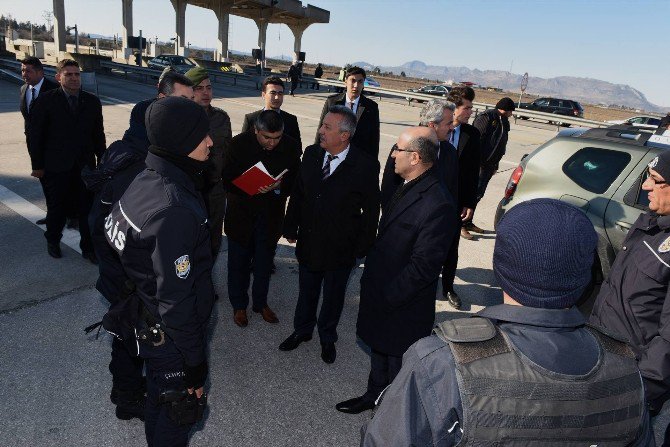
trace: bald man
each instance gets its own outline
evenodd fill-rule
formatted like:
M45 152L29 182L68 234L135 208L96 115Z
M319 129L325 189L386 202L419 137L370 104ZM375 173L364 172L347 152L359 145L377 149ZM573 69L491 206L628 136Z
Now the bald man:
M431 172L437 159L439 143L434 131L427 127L412 127L403 132L392 149L395 173L402 177L404 183L398 186L383 209L376 240L366 259L365 268L361 280L360 304L357 325L357 334L371 349L371 369L365 395L336 404L337 410L347 413L358 413L373 408L377 397L399 372L403 353L417 340L430 335L435 320L435 299L440 271L457 227L456 205L451 195L447 197L440 186L438 177Z

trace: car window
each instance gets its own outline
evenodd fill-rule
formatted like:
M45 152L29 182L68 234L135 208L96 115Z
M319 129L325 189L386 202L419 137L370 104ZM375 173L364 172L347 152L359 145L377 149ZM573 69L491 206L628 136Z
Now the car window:
M541 106L548 106L549 104L549 100L547 99L540 99L536 100L536 105Z
M549 101L549 106L554 107L558 107L559 105L559 101L555 99L553 99Z
M581 149L571 156L563 165L562 169L565 174L578 185L587 190L598 194L603 193L607 190L631 160L631 155L625 152L591 147L586 147Z
M655 126L659 126L662 120L654 118L649 118L647 124Z
M644 123L644 118L638 117L634 117L629 120L629 123L634 124L640 124Z

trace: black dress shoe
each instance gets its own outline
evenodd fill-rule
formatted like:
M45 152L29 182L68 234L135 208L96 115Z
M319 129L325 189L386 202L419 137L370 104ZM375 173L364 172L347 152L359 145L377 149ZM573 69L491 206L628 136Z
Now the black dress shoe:
M336 349L334 343L330 342L331 343L322 343L321 346L322 346L321 357L324 362L328 364L334 363L336 356Z
M83 258L88 260L92 263L96 265L98 265L98 259L93 250L90 250L82 252L82 256Z
M444 293L444 296L447 300L450 305L457 310L460 310L462 303L460 298L456 292L452 291L447 291L449 292Z
M61 248L59 243L57 244L48 243L48 253L51 257L56 258L61 258L62 256Z
M300 334L293 333L285 340L279 345L279 350L284 351L289 351L293 350L298 347L300 343L308 341L312 339L312 335Z
M351 414L358 414L364 411L368 410L373 409L375 405L374 400L369 399L365 396L355 398L351 399L336 404L336 409L341 412Z
M38 225L45 225L46 223L46 217L40 219L35 222Z

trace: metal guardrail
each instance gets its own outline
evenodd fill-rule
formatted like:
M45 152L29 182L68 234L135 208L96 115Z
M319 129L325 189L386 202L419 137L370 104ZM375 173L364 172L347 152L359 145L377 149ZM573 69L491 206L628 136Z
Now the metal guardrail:
M599 121L589 120L561 115L521 109L516 109L514 113L515 120L522 117L526 118L544 120L554 123L560 129L560 123L592 128L605 127L611 126L611 124ZM409 102L412 100L419 100L424 101L442 98L438 96L378 87L365 87L365 91L379 93L389 96L403 98ZM311 83L316 82L324 86L345 88L345 83L341 81L326 79L314 79L305 82ZM473 109L478 113L495 107L494 105L474 102Z
M129 74L138 76L146 82L151 78L159 78L161 71L153 68L134 66L134 65L103 61L100 64L101 67L110 71L123 71L126 79ZM237 86L239 81L246 81L252 84L258 90L261 82L258 78L249 75L229 72L225 72L208 69L207 71L212 82L223 83L229 85Z
M82 72L81 81L82 89L88 92L93 93L97 96L98 92L97 80L95 76L95 72ZM0 58L0 66L4 66L9 68L14 71L7 73L15 73L21 69L21 63L18 61L8 59ZM44 66L44 73L51 78L54 78L56 74L56 68L49 66ZM18 75L16 75L22 82L22 78Z
M520 109L514 111L515 120L519 118L525 118L543 120L554 123L559 130L562 123L591 128L608 127L612 125L608 123L542 112ZM245 74L207 70L214 83L223 80L232 81L230 85L237 86L239 81L245 81L252 84L259 91L264 77ZM105 69L123 71L126 78L131 74L138 75L146 80L150 77L159 77L160 71L149 68L104 61L99 64ZM437 96L378 87L365 87L366 91L382 94L387 96L403 98L409 102L414 99L423 101L442 98ZM299 85L305 84L310 85L316 83L320 86L342 88L346 87L344 82L330 79L303 77ZM493 108L495 105L474 102L473 107L477 113ZM20 69L20 62L0 58L0 64L16 69ZM45 66L45 74L56 75L53 67ZM280 77L286 77L282 74L276 75Z

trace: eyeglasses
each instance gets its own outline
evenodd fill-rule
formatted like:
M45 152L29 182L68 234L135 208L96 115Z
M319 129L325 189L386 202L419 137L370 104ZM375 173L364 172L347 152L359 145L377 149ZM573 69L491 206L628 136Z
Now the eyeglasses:
M397 144L394 144L392 147L392 153L393 151L408 152L417 152L413 150L402 149L397 146Z
M647 171L647 176L645 180L644 179L645 182L650 180L656 185L666 185L669 183L665 180L658 180L653 177L649 171Z

